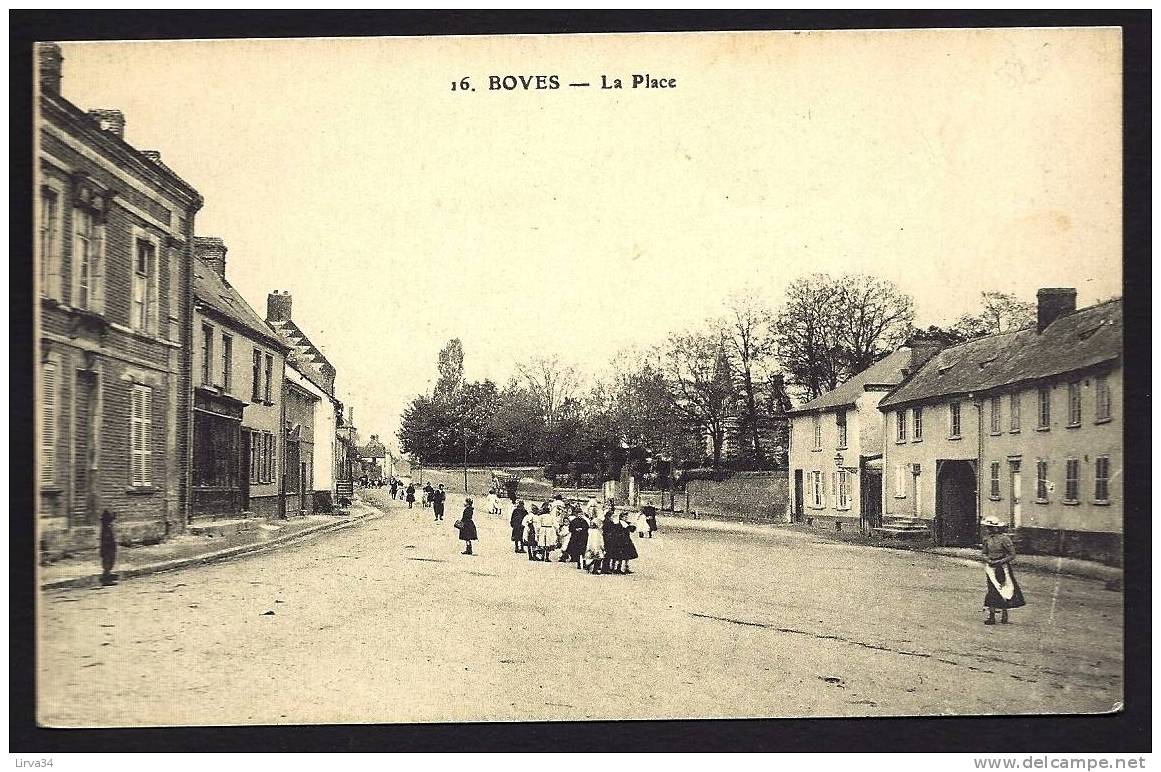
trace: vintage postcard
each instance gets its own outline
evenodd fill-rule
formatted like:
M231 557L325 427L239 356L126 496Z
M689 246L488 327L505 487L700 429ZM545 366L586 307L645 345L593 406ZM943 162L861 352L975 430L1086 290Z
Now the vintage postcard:
M1122 557L1125 515L1122 269L1122 36L1114 27L39 42L35 49L37 718L46 728L1109 713L1124 707Z

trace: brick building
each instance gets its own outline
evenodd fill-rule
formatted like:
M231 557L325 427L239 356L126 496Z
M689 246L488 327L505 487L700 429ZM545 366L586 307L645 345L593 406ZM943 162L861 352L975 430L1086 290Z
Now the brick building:
M194 237L195 260L193 275L195 368L194 377L192 479L192 516L228 517L246 512L272 517L281 514L282 424L284 368L288 347L228 282L226 275L227 247L219 237Z
M1039 290L1037 326L985 337L943 349L879 404L887 425L884 446L884 500L886 514L899 514L928 522L937 542L953 546L979 543L979 517L993 515L1010 524L1023 550L1119 562L1123 529L1122 303L1118 299L1076 311L1076 290L1049 288Z
M47 558L96 545L100 512L107 508L116 513L119 538L124 543L154 542L184 528L188 515L192 234L195 215L204 202L196 190L161 162L157 152L139 151L124 140L125 117L117 110L83 111L61 95L63 58L56 44L38 46L38 117L35 174L37 284L39 301L35 332L39 345L36 373L38 401L38 509L42 551Z

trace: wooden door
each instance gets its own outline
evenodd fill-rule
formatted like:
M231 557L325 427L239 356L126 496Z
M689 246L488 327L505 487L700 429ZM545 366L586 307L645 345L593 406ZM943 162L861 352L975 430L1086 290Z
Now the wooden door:
M95 373L77 370L74 394L75 405L73 439L73 471L72 514L77 522L88 523L96 522L96 444L94 430L99 418L96 414L96 404L97 382Z

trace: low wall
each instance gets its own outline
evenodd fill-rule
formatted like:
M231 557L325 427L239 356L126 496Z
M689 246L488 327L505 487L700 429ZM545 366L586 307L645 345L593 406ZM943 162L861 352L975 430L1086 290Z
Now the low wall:
M688 504L686 508L688 512L728 518L769 522L787 522L789 484L786 472L740 472L723 481L695 480L687 483ZM679 508L685 503L687 497L677 494L677 504Z

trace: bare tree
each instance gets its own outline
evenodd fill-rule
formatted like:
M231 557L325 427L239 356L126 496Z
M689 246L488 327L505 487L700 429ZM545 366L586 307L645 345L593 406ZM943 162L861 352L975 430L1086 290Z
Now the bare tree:
M562 407L574 400L581 379L575 368L562 364L557 356L536 358L517 367L517 371L525 383L529 392L538 403L543 417L546 432L552 434L559 419Z
M847 275L837 279L843 316L838 327L840 338L846 349L846 377L863 371L902 343L909 332L914 318L913 301L890 281L864 275Z
M1019 329L1030 326L1036 323L1037 308L1035 303L1022 300L1011 294L995 291L986 291L981 293L981 308L979 314L963 314L951 328L953 332L967 339Z
M455 338L450 340L438 354L438 369L439 375L435 389L435 398L447 402L452 401L463 383L463 366L464 354L461 339Z
M835 388L849 377L865 369L901 343L911 329L914 314L912 300L889 281L864 275L846 275L835 278L825 274L813 274L790 283L786 292L787 299L774 321L778 358L794 384L810 399Z
M743 402L740 412L740 428L742 437L746 440L755 459L764 459L760 429L761 397L759 393L762 382L767 374L768 366L777 350L777 339L775 334L773 313L752 291L733 295L729 301L729 312L722 324L728 357L739 382L739 389Z
M705 432L711 439L713 464L720 464L727 420L733 412L735 391L724 338L720 331L673 334L659 351L662 373L669 390L671 404L690 424Z

